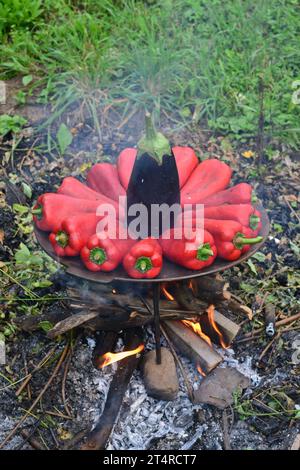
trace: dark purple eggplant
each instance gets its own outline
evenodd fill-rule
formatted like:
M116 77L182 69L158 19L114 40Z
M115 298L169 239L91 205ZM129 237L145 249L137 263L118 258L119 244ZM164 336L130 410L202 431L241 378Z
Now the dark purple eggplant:
M144 204L148 211L148 227L144 227L143 237L161 235L162 231L162 216L156 225L151 218L151 208L152 204L166 204L171 207L174 204L180 204L180 192L179 179L176 162L174 155L169 142L164 135L156 131L149 113L146 113L146 133L140 140L138 144L138 151L127 190L127 204L128 224L136 217L128 215L128 209L134 204ZM175 221L171 220L171 228ZM153 222L153 227L150 223Z

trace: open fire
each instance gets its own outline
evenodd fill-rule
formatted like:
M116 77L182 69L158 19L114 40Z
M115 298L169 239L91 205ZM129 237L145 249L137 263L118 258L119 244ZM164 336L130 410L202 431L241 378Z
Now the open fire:
M206 310L207 315L206 316L208 324L205 329L212 331L213 335L211 335L203 330L201 323L201 316L199 321L183 318L180 321L187 329L192 331L207 344L212 351L214 350L213 343L216 339L218 344L225 349L229 347L220 328L217 323L215 317L215 307L211 303ZM116 362L121 361L127 357L136 355L140 353L144 350L144 345L140 344L139 346L131 350L119 352L113 352L109 351L99 356L97 363L97 367L101 369ZM161 294L170 302L176 303L176 300L166 285L161 286ZM194 297L197 292L197 289L193 281L190 281L187 286ZM206 376L206 372L199 362L195 361L195 367L202 376ZM116 295L117 294L117 290L113 289L111 294Z
M132 349L134 350L120 352L116 353L108 352L102 355L100 359L100 363L98 363L99 368L103 368L111 364L122 360L130 356L136 355L143 351L144 349L144 345L142 344L137 347L138 348Z

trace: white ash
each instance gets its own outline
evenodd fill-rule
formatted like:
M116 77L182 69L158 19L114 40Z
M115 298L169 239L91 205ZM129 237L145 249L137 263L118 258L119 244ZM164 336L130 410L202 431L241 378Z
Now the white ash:
M182 450L190 449L207 429L207 425L202 423L195 426L193 417L197 411L203 409L203 405L193 405L189 400L184 382L179 373L180 390L175 401L169 402L153 399L147 395L140 372L136 370L133 375L126 393L120 413L107 447L110 450L143 450L153 447L153 441L165 437L164 449L172 449L172 442L176 441L176 446ZM95 426L102 412L109 386L118 364L114 364L99 371L95 371L93 380L100 394L101 402L96 409L89 410ZM216 348L224 360L220 367L234 367L250 379L253 386L257 386L261 379L252 366L250 356L241 362L234 357L234 351L230 349L224 350ZM197 389L203 378L197 371L194 365L189 360L180 356L193 388ZM155 348L154 334L151 328L147 328L146 350ZM89 348L93 348L93 343L88 341ZM164 339L161 339L164 346L168 347ZM122 347L119 341L116 350ZM216 448L222 447L216 442ZM167 446L170 441L170 447Z
M222 349L216 347L219 354L223 357L223 361L219 367L230 367L235 368L241 373L245 376L249 378L253 387L257 387L260 383L262 379L257 372L253 369L252 364L252 356L246 356L243 361L234 357L235 353L234 353L233 349Z

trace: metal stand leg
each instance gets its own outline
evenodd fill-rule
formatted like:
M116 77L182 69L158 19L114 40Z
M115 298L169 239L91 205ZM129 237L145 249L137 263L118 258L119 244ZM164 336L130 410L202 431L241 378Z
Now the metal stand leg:
M154 284L153 282L153 300L154 322L154 330L155 334L156 350L156 362L157 364L161 364L161 355L160 334L160 314L159 310L160 292L160 284L159 282L155 282Z

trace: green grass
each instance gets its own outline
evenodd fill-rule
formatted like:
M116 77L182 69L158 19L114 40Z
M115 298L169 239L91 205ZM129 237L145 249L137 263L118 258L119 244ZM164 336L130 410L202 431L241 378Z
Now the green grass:
M199 122L218 133L231 134L242 140L256 135L260 108L259 99L259 81L263 82L265 123L267 135L295 146L300 142L300 106L292 103L293 82L300 78L300 50L299 46L300 20L298 0L228 0L170 0L141 2L136 0L93 0L79 1L57 0L41 2L37 0L0 0L4 8L0 20L0 37L2 44L0 51L0 74L3 79L13 76L33 74L34 80L24 89L29 95L36 86L41 92L39 101L51 103L53 112L47 124L51 124L65 111L74 108L93 118L95 126L101 135L102 113L106 106L112 103L122 119L135 109L153 108L158 118L166 113L175 122Z

